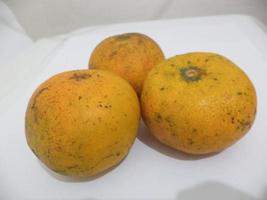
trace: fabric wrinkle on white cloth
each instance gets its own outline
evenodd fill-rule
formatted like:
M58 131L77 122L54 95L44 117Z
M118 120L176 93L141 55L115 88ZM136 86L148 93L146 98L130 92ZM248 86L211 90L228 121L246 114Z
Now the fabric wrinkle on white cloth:
M27 35L17 21L14 15L4 3L0 0L0 59L0 103L2 98L8 95L8 93L12 92L12 88L18 86L17 84L19 83L17 77L24 74L20 72L27 70L27 66L15 64L15 65L10 64L16 60L24 53L29 49L34 46L33 41ZM25 77L21 77L26 80L26 75Z
M0 2L0 44L1 42L0 51L0 62L1 66L0 69L0 73L3 68L4 63L8 63L11 60L15 60L13 59L28 48L32 46L33 43L31 39L27 35L17 21L14 15L5 4L1 1Z

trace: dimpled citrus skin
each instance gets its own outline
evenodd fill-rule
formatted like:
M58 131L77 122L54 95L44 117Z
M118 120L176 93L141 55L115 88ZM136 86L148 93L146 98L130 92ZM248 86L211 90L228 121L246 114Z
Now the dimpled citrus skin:
M89 68L103 69L110 70L116 73L128 81L129 81L139 95L141 92L143 82L146 77L148 72L156 65L164 60L164 55L157 43L147 36L142 34L136 33L125 33L127 34L116 35L108 38L99 43L92 53L89 62Z
M206 154L220 151L230 146L242 137L249 130L253 123L256 112L256 95L254 87L249 79L243 71L233 63L224 57L213 53L200 53L190 53L176 56L169 59L153 68L145 81L141 98L141 102L142 114L145 122L154 136L163 143L181 151L192 154Z
M101 70L76 70L58 74L49 79L39 86L30 99L26 113L26 136L28 144L37 157L47 166L55 172L65 175L77 177L85 177L95 175L119 163L127 154L136 137L137 132L139 125L140 114L138 98L135 92L128 82L116 75L110 72Z

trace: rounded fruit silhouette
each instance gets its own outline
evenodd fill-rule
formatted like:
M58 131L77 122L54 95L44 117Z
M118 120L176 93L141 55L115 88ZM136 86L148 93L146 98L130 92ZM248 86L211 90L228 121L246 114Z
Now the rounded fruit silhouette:
M109 37L99 43L92 53L89 62L89 68L102 69L113 71L128 81L129 81L139 95L141 92L143 82L146 77L148 72L156 65L164 60L164 56L162 51L155 41L143 34L137 33L124 33L126 34L117 35Z
M29 146L38 158L48 167L52 170L63 175L78 177L84 177L96 175L119 163L127 154L136 137L140 119L140 110L137 95L129 83L118 76L110 72L101 70L76 70L58 74L49 79L39 86L30 99L26 113L26 138Z
M191 53L175 56L158 65L152 69L144 83L141 99L141 104L143 119L153 135L161 142L181 151L192 154L204 154L221 151L234 143L238 140L249 130L253 123L256 112L256 95L254 87L249 79L243 71L233 63L224 57L213 53Z

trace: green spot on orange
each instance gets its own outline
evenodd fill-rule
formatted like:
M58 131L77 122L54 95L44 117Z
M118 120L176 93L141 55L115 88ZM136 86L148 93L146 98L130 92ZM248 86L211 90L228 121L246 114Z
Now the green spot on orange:
M185 67L180 69L180 74L183 79L187 82L192 82L201 80L203 77L204 76L206 75L206 71L203 69L201 69L197 67L193 66L188 66L190 67Z

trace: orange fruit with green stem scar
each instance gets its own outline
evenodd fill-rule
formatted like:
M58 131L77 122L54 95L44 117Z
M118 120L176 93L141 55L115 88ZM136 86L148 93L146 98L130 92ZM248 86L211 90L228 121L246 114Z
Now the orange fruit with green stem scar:
M254 86L246 74L236 65L226 58L218 54L199 52L197 53L191 53L175 56L163 62L152 69L144 83L141 99L142 116L151 133L161 142L174 148L190 154L205 154L220 151L232 145L246 134L251 127L254 121L256 113L256 94Z

